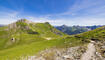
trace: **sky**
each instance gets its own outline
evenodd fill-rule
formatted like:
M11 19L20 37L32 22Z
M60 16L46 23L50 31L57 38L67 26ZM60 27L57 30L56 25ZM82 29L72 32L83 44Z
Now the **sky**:
M59 26L64 24L69 26L76 25L86 26L95 25L105 25L105 0L0 0L0 24L9 24L14 22L20 19L23 19L24 18L31 21L36 22L48 22L53 25L55 26Z

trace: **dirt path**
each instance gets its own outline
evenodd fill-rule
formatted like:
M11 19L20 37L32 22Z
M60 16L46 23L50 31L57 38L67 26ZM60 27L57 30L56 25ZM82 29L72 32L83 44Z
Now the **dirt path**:
M96 50L94 44L94 42L92 40L91 43L90 42L85 53L82 55L81 60L91 60L92 58L95 54Z

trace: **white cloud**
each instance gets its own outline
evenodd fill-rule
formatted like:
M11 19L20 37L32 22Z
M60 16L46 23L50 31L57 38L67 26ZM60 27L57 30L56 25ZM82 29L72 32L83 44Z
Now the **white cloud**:
M0 12L0 24L9 24L16 21L17 20L21 18L18 16L19 13L15 11L11 12Z
M50 22L52 24L58 24L56 23L60 22L60 20L56 20L50 19L47 17L48 18L44 17L36 17L28 16L28 18L26 19L36 22L43 22L41 23L46 22Z
M66 20L68 19L63 20L68 22L64 23L71 26L72 25L79 25L83 26L86 25L84 26L93 25L105 25L104 21L105 23L105 18L99 18L87 17L81 17L83 18L79 17L77 18L73 18L69 20L70 19Z
M30 20L34 22L49 22L53 25L56 26L57 25L61 25L65 24L70 26L75 25L83 25L81 26L86 25L105 25L104 21L105 23L105 18L95 17L83 17L69 18L62 18L52 19L48 16L41 17L27 16L26 15L26 19ZM18 12L14 12L12 13L8 13L7 15L3 16L0 17L0 24L9 24L16 21L22 17L16 17L18 16Z
M60 25L64 24L69 25L105 25L105 10L104 12L105 8L105 0L99 1L101 0L76 0L76 2L68 9L69 10L62 13L57 14L53 14L55 15L50 14L43 16L39 17L33 16L22 15L24 16L21 15L20 17L21 12L20 11L16 11L1 7L6 11L3 11L0 12L0 24L8 24L17 20L21 18L25 18L32 21L37 22L49 22L53 25ZM5 10L7 10L9 11L7 11Z
M70 26L75 25L79 25L83 26L86 25L84 26L93 25L105 25L104 21L105 23L105 18L101 18L91 17L84 17L70 18L71 19L66 18L62 18L54 19L50 19L42 17L36 18L38 17L28 17L29 20L36 22L49 22L53 25L55 26L59 25L57 26L65 24Z
M105 0L102 0L100 1L100 0L76 0L75 3L72 6L70 6L70 8L68 9L68 11L65 11L66 12L60 13L55 15L55 16L64 16L64 15L70 15L70 16L81 15L81 16L88 15L89 16L89 13L90 15L92 14L92 15L99 14L99 13L104 13L105 14L105 11L104 11L105 10ZM54 16L54 15L53 15Z

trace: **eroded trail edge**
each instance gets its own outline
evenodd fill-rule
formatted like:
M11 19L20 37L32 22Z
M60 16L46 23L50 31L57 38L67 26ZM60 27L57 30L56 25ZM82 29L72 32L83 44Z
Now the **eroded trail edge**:
M96 52L95 46L93 41L90 41L92 42L88 44L86 52L82 55L81 60L90 60L95 56L95 52Z

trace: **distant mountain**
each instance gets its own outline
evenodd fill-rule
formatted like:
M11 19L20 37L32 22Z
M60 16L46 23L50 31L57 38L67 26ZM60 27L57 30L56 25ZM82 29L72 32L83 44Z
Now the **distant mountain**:
M0 27L3 27L5 25L0 24Z
M69 26L64 25L60 26L56 26L54 27L61 31L65 33L70 35L82 33L88 31L101 27L102 27L102 25L98 25L90 26Z

